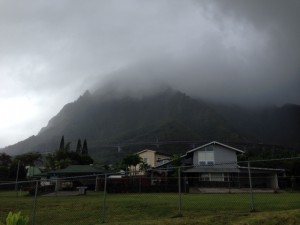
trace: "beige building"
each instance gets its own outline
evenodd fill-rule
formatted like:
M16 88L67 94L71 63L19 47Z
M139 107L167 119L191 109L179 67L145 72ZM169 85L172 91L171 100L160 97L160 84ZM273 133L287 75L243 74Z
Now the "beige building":
M152 150L146 149L136 153L134 153L140 156L144 164L146 164L150 167L153 168L161 165L171 160L171 155L159 152ZM140 169L140 165L137 165L136 170L139 171Z

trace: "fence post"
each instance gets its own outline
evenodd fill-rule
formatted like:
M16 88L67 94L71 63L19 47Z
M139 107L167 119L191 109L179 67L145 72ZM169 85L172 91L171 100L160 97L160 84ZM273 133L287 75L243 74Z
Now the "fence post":
M251 211L254 211L254 198L253 194L252 181L251 172L250 165L250 161L248 161L248 167L249 181L250 190L251 198Z
M228 185L228 193L231 193L231 186L230 181L231 183L230 174L231 173L227 173Z
M96 176L95 185L95 193L98 189L98 176Z
M141 193L141 176L139 176L139 193Z
M19 174L20 160L18 160L17 171L16 175L16 179L15 190L18 197L18 178Z
M178 168L178 187L179 201L178 205L179 209L179 216L183 215L182 214L182 201L181 186L181 170L179 166Z
M102 223L103 223L107 222L105 221L106 211L106 197L107 181L107 174L105 174L104 188L103 195L103 201L102 216Z
M38 182L36 179L35 194L33 204L32 219L32 225L35 225L36 208L37 195L38 191Z

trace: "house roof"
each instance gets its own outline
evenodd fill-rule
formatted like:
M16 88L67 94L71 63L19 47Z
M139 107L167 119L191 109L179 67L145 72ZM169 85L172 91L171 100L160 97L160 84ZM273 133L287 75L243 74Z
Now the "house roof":
M183 156L186 156L188 154L198 150L206 147L212 145L218 145L224 147L228 149L230 149L242 154L243 153L245 152L241 150L227 145L216 141L212 141L212 142L206 144L193 149L186 152L187 153Z
M162 155L170 157L172 155L169 154L156 151L148 149L145 149L141 151L134 154L140 154L148 151L153 152L156 154Z
M58 170L52 171L51 171L48 173L55 174L96 174L103 173L104 170L103 169L88 165L71 165L66 168Z

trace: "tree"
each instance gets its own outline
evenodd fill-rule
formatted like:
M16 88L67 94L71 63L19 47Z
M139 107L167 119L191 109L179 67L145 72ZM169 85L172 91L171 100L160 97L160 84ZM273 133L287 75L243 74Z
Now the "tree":
M76 150L75 151L71 151L71 144L69 141L65 146L64 143L64 138L63 136L60 144L60 148L54 152L47 155L46 158L46 167L51 170L60 169L66 168L67 166L72 165L88 165L93 163L93 159L88 155L86 139L85 142L84 146L85 150L85 154L83 154L77 150L80 149L81 141L78 141Z
M149 168L150 170L151 166L144 162L143 161L140 165L140 170L146 172Z
M172 161L172 166L175 167L180 167L182 164L182 159L180 155L178 154L174 154L171 159Z
M117 171L127 171L125 170L129 167L123 163L123 161L120 162L116 162L112 167L112 170Z
M7 153L0 153L0 166L8 166L12 163L11 156L6 154Z
M178 176L179 175L178 170L179 172L178 167L179 169L182 165L182 159L180 155L178 154L174 154L171 159L172 161L172 166L176 168L174 175L174 176Z
M18 172L18 178L22 179L26 178L26 166L34 166L37 161L41 161L42 159L42 157L40 153L36 152L29 152L27 153L26 153L19 155L16 156L9 167L8 172L8 177L11 178L15 178L17 175Z
M136 166L141 163L142 163L142 159L139 155L135 154L133 154L132 157L132 164L134 167L134 175L136 175Z
M124 158L123 157L122 163L127 166L127 168L132 166L134 167L133 174L134 175L136 175L136 166L141 163L142 163L142 159L139 155L133 154L131 155L129 155Z
M129 156L124 157L122 161L122 164L125 165L126 169L126 170L132 165L131 162L131 155L127 155Z
M79 153L77 154L81 153L82 149L81 139L78 139L78 140L76 148L76 153Z
M5 153L0 153L0 178L8 178L9 174L9 169L12 163L11 156L10 156Z
M46 160L46 168L53 170L56 169L56 157L55 153L49 153L48 155L47 153Z
M59 150L63 150L65 148L64 141L64 136L62 136L60 144Z
M15 157L15 160L20 160L22 164L24 164L26 166L34 166L36 161L42 160L42 157L40 153L38 152L29 152L24 154L18 155Z
M87 142L85 138L84 141L82 151L82 155L88 155L88 151Z
M18 160L14 160L9 169L9 178L14 178L14 180L17 176L17 172L18 174L18 178L21 179L25 179L26 177L26 169L24 163L22 163L22 162Z

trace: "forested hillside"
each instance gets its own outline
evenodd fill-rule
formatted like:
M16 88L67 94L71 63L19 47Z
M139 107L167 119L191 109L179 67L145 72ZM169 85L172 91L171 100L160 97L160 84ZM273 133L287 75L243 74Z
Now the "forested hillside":
M178 91L167 89L158 93L141 98L131 97L115 97L111 98L97 94L92 94L88 91L74 102L65 105L61 111L51 119L46 127L42 128L39 134L4 149L8 154L16 154L31 151L48 152L56 149L61 136L64 135L67 141L75 144L79 136L88 140L90 153L98 156L104 161L117 155L120 150L110 147L130 143L133 147L126 147L127 151L133 151L147 146L142 144L138 145L133 143L164 142L177 142L210 141L214 140L233 143L261 143L291 147L300 147L300 107L296 105L286 105L282 107L266 107L258 109L248 109L237 106L216 104L194 99ZM180 151L184 152L189 145L181 146L174 144L170 147L160 145L160 150L169 152Z

